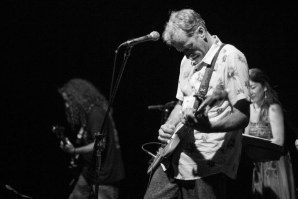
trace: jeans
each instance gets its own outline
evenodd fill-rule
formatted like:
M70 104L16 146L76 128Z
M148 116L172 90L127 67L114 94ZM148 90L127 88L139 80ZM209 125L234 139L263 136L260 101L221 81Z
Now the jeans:
M154 173L148 188L145 194L144 199L226 199L226 176L223 174L216 174L199 179L195 180L178 180L171 177L171 171L164 172L160 166L159 166Z
M94 187L90 186L82 175L80 175L76 184L71 194L70 193L69 199L93 199L94 193ZM110 185L100 185L99 188L98 195L98 199L118 199L118 188L114 187Z

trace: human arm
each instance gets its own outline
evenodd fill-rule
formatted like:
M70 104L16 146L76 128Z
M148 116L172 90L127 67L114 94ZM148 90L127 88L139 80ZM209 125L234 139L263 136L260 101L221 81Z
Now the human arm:
M239 129L243 129L248 126L247 125L249 121L249 115L245 114L246 113L240 109L248 109L248 104L245 105L245 107L241 108L235 108L238 106L234 106L230 114L225 117L221 118L220 120L210 121L207 116L203 114L198 116L195 116L196 112L189 109L184 111L184 117L183 121L188 125L200 131L205 132L224 132L231 131Z
M249 131L250 131L250 125L249 124L245 127L245 129L244 129L244 134L249 135ZM252 104L250 104L249 109L251 113L251 109L252 109ZM250 115L249 115L249 118L250 118ZM248 122L248 123L250 123ZM250 119L249 119L250 120Z
M182 102L180 101L179 100L171 112L169 116L167 121L161 126L159 130L159 134L158 138L161 142L166 143L171 137L174 132L176 126L181 120L181 107Z
M249 123L245 128L244 130L244 134L248 135L249 133L250 127Z
M84 154L89 153L93 151L94 143L94 142L91 143L84 146L75 148L71 142L67 139L67 143L64 145L62 144L60 145L62 150L67 153L70 154L74 155L77 154Z
M269 108L269 119L271 127L273 138L271 141L273 143L278 145L283 146L284 142L284 119L282 109L280 105L278 104L271 104Z
M244 134L247 135L249 134L250 126L248 124L244 130Z
M248 126L249 120L249 115L244 112L247 112L242 110L245 109L249 109L249 107L248 102L240 108L241 107L237 107L237 103L240 103L241 101L240 99L233 108L231 114L226 117L222 118L221 120L217 120L217 121L213 123L211 121L211 131L217 132L220 131L231 131L239 129L243 129ZM242 102L246 103L245 101L244 98Z
M88 114L88 118L87 120L86 127L85 128L81 127L80 131L86 131L83 133L87 133L87 135L92 142L89 143L83 146L75 147L73 145L68 139L65 145L61 145L61 147L66 153L73 154L84 154L89 153L93 151L95 135L97 133L101 130L101 126L104 119L104 113L105 113L103 109L99 107L96 106L92 108Z

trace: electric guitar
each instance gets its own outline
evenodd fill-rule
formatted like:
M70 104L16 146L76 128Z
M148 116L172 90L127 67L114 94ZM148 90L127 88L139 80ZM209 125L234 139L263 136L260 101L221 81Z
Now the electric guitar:
M180 122L176 127L174 131L174 132L169 140L166 145L160 147L152 161L149 166L147 170L147 174L151 173L160 163L164 171L169 167L169 162L167 158L172 154L179 144L181 139L187 134L194 130L194 129ZM191 107L197 111L195 115L197 115L203 112L207 106L214 106L215 102L223 103L224 99L228 96L226 91L221 91L217 90L219 91L213 93L213 95L209 96L203 101L203 98L196 95L190 98L188 107ZM199 105L200 106L200 110L198 110Z
M52 131L60 142L61 140L64 146L65 145L69 142L66 138L65 135L65 128L62 126L57 125L52 127ZM69 167L70 169L74 169L78 168L78 164L79 154L74 154L76 155L72 155L70 160Z

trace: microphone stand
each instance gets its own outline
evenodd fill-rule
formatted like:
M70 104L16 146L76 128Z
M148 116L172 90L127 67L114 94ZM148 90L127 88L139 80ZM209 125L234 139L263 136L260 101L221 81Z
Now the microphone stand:
M161 122L160 123L161 125L165 123L167 120L169 116L170 112L169 108L167 107L165 107L162 111Z
M111 108L115 98L125 67L128 59L131 53L131 48L132 50L133 45L128 45L125 51L124 56L124 58L117 79L115 83L115 87L113 89L113 83L114 79L112 78L110 94L110 97L107 110L104 117L100 132L96 133L95 136L95 141L93 149L92 164L94 166L96 175L95 190L95 198L97 199L98 198L99 186L99 178L101 166L101 155L104 149L105 149L106 141L105 137L106 137L104 130L108 118L110 113ZM114 76L116 61L117 54L119 49L123 44L121 44L117 49L115 52L114 68L113 73L113 78Z

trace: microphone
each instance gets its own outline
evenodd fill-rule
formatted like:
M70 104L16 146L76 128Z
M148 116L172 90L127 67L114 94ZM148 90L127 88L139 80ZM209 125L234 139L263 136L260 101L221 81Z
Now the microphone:
M151 110L159 110L170 109L174 107L177 103L176 101L171 101L163 105L152 105L148 106L148 109Z
M160 35L157 31L154 31L149 34L148 35L137 38L132 39L125 42L121 44L121 46L123 45L132 46L137 44L140 43L148 41L157 41L159 39Z
M162 110L163 109L163 105L152 105L148 106L148 109L151 110L156 110L154 109L158 110Z

